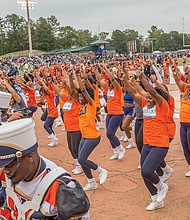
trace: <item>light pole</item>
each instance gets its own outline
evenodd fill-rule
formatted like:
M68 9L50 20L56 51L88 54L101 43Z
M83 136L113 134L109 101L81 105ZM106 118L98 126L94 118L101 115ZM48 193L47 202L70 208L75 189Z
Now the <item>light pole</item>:
M29 46L29 57L32 56L32 42L31 31L30 16L30 9L33 9L34 8L34 4L37 4L37 0L18 0L17 3L22 5L22 9L26 9L27 14L28 30Z

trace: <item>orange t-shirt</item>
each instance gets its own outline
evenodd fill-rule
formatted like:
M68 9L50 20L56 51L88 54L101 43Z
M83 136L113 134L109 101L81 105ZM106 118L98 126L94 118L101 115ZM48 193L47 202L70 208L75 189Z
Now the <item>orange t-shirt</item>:
M83 138L98 138L100 136L100 132L96 129L95 116L96 118L96 105L94 101L92 101L92 106L88 104L80 106L79 121L79 125L82 135Z
M183 122L190 123L190 90L189 92L186 82L184 88L184 89L181 100L180 118L180 122Z
M169 115L167 124L168 126L169 138L174 138L175 136L176 129L176 125L173 118L175 106L175 102L174 98L170 95L169 108Z
M47 108L48 116L55 118L59 117L58 116L58 112L57 108L55 104L55 97L52 91L50 91L50 94L49 94L44 97L44 102L45 100L47 104Z
M122 91L121 100L121 104L123 108L124 106L124 92Z
M168 118L169 114L169 106L165 99L162 99L162 105L160 106L156 104L156 105L151 108L148 108L146 104L147 104L146 98L142 97L142 101L143 115L144 120L143 135L144 144L147 144L151 146L160 147L169 147L169 137L167 123Z
M169 62L167 61L163 61L163 65L162 63L163 67L163 70L165 74L168 74L169 68Z
M33 106L31 107L37 107L36 99L35 94L35 89L33 88L25 88L24 91L26 96L27 106L29 107Z
M101 105L100 106L99 92L97 85L94 89L94 100L96 104L96 107L99 107L100 109Z
M65 93L64 92L61 98L65 101L65 102L62 109L64 113L63 118L64 116L64 122L66 131L69 132L74 131L78 131L80 130L79 125L79 114L80 106L79 102L75 102L74 100L68 100L68 95Z
M122 97L122 87L121 89L120 85L118 89L113 88L112 90L108 89L107 96L107 104L108 114L114 115L123 114L124 114L121 101Z

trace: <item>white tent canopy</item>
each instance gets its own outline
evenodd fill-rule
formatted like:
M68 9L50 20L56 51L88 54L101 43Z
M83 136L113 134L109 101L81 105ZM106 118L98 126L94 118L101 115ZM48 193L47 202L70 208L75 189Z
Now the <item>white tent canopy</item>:
M163 52L159 51L154 51L153 54L161 54Z

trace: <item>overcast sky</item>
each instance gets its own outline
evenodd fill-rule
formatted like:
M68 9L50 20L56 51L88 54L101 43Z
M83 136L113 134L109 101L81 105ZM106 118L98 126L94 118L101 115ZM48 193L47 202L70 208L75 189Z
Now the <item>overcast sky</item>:
M152 25L156 25L158 28L162 28L166 33L172 30L176 30L182 33L182 18L185 17L185 32L190 33L190 0L119 0L38 0L38 4L36 5L34 10L31 10L31 19L36 21L40 17L44 17L46 18L54 14L63 27L64 26L69 25L77 29L89 29L93 34L97 34L100 31L106 31L110 33L114 30L118 29L122 30L129 29L134 29L144 36L147 36L147 31ZM16 14L26 17L26 11L21 9L21 5L17 4L17 0L0 0L1 11L0 16L4 18L7 14L17 13Z

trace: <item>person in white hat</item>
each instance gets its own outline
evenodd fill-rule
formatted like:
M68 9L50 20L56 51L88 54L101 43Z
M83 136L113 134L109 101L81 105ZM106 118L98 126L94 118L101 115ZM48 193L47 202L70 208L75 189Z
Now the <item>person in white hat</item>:
M65 170L49 160L39 155L37 150L38 146L32 119L27 118L11 122L0 126L0 166L2 170L0 177L3 186L5 186L7 204L0 209L0 219L18 219L16 220L32 219L40 220L45 219L54 219L58 216L59 219L59 213L63 213L63 205L59 195L60 191L60 187L67 185L70 188L77 188L78 182L71 177ZM81 214L85 216L79 219L89 220L88 206L86 212ZM60 218L61 220L66 220L71 218ZM84 199L87 198L84 192ZM4 200L0 197L0 201ZM1 192L0 195L4 195Z

